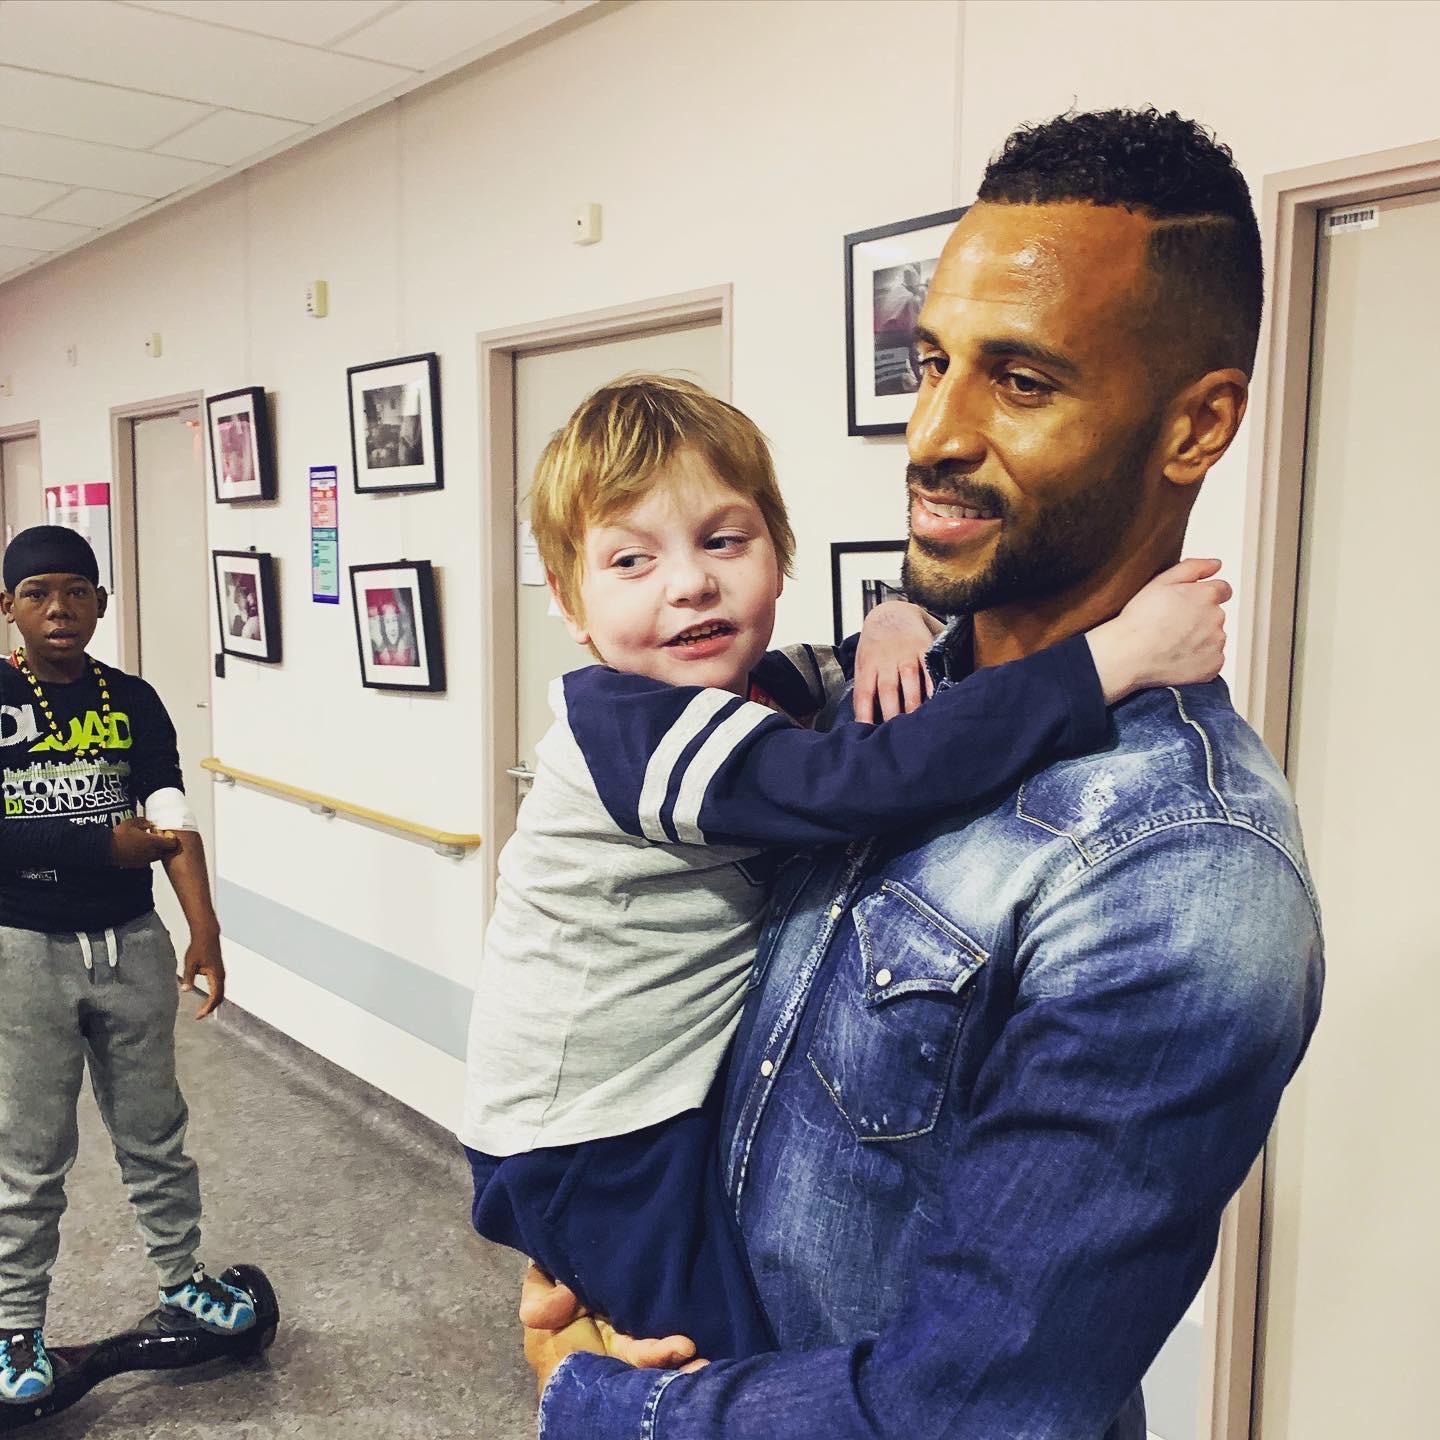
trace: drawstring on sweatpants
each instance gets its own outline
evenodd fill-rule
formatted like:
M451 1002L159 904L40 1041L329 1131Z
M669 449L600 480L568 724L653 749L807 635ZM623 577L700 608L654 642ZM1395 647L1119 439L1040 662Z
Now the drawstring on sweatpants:
M118 948L114 930L107 927L104 932L109 968L114 969L118 967ZM92 949L89 935L84 932L75 932L81 948L83 962L87 971L93 971L93 962Z

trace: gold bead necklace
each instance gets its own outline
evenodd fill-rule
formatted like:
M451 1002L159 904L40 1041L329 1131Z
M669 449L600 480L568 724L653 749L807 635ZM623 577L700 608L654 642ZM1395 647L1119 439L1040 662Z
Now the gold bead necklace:
M19 648L15 653L15 661L22 674L29 682L52 735L61 750L66 749L66 743L41 684L30 669L24 650ZM109 735L111 727L111 702L107 683L101 666L92 657L87 657L98 685L101 705L101 724L102 734ZM104 745L82 746L77 743L74 753L77 759L87 758L93 751L98 754Z

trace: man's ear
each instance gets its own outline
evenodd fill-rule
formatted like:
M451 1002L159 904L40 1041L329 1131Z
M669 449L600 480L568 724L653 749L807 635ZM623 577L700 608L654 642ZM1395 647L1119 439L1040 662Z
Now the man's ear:
M0 590L0 612L6 619L13 619L14 596L7 590Z
M103 586L96 586L97 606L97 618L104 618L108 609L109 594Z
M1198 484L1227 451L1237 432L1247 407L1249 381L1244 372L1236 368L1209 372L1183 390L1171 407L1163 474L1171 483L1182 486Z
M555 575L547 570L545 579L552 598L570 635L578 644L589 645L590 639L588 631L571 616L561 595Z

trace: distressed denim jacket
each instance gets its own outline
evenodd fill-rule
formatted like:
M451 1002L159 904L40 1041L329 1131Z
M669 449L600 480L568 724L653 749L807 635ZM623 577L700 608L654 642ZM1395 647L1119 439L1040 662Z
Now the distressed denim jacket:
M633 1370L603 1356L571 1356L547 1386L539 1422L545 1440L1145 1440L1139 1381L1207 1274L1223 1208L1256 1158L1318 1016L1323 967L1320 924L1293 803L1280 769L1216 683L1140 693L1114 709L1110 743L1095 753L1048 766L984 811L948 817L922 834L796 858L780 876L730 1067L721 1159L781 1353L716 1364L690 1375Z

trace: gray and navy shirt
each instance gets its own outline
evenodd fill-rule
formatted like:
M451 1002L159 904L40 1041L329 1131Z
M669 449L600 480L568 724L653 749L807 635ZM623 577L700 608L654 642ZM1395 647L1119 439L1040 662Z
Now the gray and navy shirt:
M565 675L550 688L554 722L537 748L537 776L499 861L499 883L472 1010L462 1140L473 1149L500 1156L631 1132L702 1104L736 1026L768 898L766 879L776 848L821 845L901 828L1003 792L1046 759L1091 748L1104 738L1109 715L1083 635L1018 662L977 672L912 713L877 726L853 724L822 732L797 725L845 688L854 648L799 647L763 658L748 699L716 689L681 687L597 665Z

